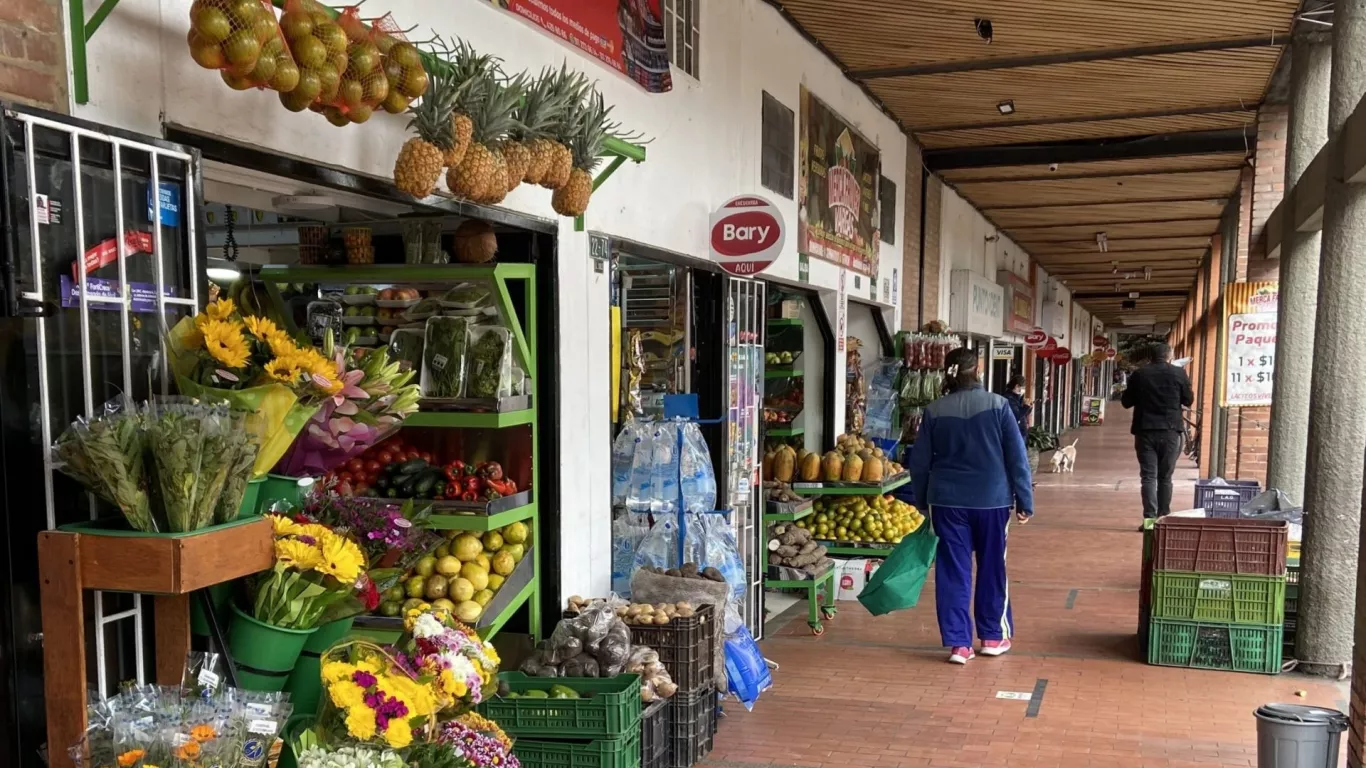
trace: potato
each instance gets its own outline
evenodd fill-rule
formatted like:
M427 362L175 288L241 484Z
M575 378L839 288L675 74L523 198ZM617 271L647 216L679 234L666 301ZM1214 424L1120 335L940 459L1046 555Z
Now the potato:
M680 618L684 618L693 617L695 614L695 610L690 606L685 607L681 607L677 609L677 616Z
M655 615L654 624L659 625L665 625L669 624L670 618L666 615L661 613Z

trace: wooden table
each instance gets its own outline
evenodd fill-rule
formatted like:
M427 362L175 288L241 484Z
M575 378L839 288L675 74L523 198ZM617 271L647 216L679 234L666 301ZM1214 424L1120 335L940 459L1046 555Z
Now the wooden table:
M271 568L274 562L271 523L263 518L211 528L185 535L108 535L85 531L55 530L38 534L49 766L72 766L67 750L87 728L87 680L84 590L98 590L152 594L155 613L155 680L162 685L179 685L190 642L190 593Z

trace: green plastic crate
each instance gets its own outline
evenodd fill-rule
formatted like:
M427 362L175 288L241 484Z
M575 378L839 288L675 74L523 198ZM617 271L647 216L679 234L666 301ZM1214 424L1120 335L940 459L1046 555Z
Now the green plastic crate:
M1270 625L1283 623L1286 584L1285 578L1221 573L1212 574L1166 571L1156 571L1153 575L1151 612L1152 618L1221 623Z
M1234 625L1221 623L1176 621L1153 618L1150 623L1148 662L1154 665L1269 674L1281 672L1283 626Z
M638 733L642 709L639 676L629 673L606 679L588 678L549 678L531 677L519 672L503 672L498 679L509 691L521 694L528 690L545 690L554 685L561 685L576 691L586 697L578 699L509 698L497 697L486 700L478 706L479 713L498 723L505 732L517 738L616 739L630 733Z
M518 738L514 741L513 752L524 768L640 768L640 729L635 729L620 739L600 740L585 743L581 742L542 741Z

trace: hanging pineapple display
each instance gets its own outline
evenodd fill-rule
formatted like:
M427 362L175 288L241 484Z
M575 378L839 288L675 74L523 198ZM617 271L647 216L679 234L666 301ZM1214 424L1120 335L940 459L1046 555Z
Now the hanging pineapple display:
M525 78L521 76L508 80L496 71L482 75L471 84L470 89L478 92L479 98L470 106L471 136L459 166L448 168L447 185L454 194L476 203L495 204L504 200L508 190L507 164L503 154L503 146L516 124L515 113L525 90Z
M524 182L536 183L544 174L549 165L551 149L548 138L564 116L569 102L566 94L556 88L556 78L554 70L546 68L533 82L529 82L524 96L515 114L516 122L503 149L508 168L508 192Z
M577 134L584 103L591 90L590 81L581 73L571 72L563 65L556 78L553 88L567 100L566 112L549 128L548 159L546 169L537 182L544 187L555 191L568 183L573 166L573 157L570 145Z
M453 130L453 143L445 153L445 166L453 170L460 165L470 143L474 125L470 113L486 94L483 90L499 71L500 60L490 55L480 54L464 41L457 39L453 46L441 43L442 58L450 70L451 83L460 90L455 99L451 119Z
M582 215L587 209L593 189L593 172L600 162L607 138L614 137L632 140L640 137L621 134L620 124L610 120L611 107L607 106L601 93L593 88L579 110L574 123L575 130L569 138L569 149L571 153L571 167L565 183L554 190L552 197L552 206L557 213L563 216L574 217Z
M398 189L417 198L424 198L432 194L446 165L446 158L455 143L452 115L462 88L454 83L450 68L441 68L429 76L425 94L417 105L409 108L412 118L407 127L418 135L407 140L399 152L394 169L394 182Z

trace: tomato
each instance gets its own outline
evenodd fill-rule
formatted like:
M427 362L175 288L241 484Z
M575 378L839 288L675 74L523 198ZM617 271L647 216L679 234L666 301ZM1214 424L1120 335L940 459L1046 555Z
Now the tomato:
M376 461L382 466L386 466L393 463L395 459L394 454L388 450L381 450L376 457Z
M366 483L362 483L356 486L354 490L356 495L361 496L371 496L371 486L367 481Z
M356 477L349 471L342 471L337 476L339 483L348 485L354 483Z
M419 458L423 459L429 463L432 463L433 459L433 454L429 452L419 452Z
M364 471L368 474L378 473L382 468L382 465L377 461L373 460L369 460L364 463Z
M408 450L404 456L404 461L411 461L420 458L421 454L415 450Z
M361 472L364 470L365 462L358 458L353 458L347 462L346 469L353 474Z

